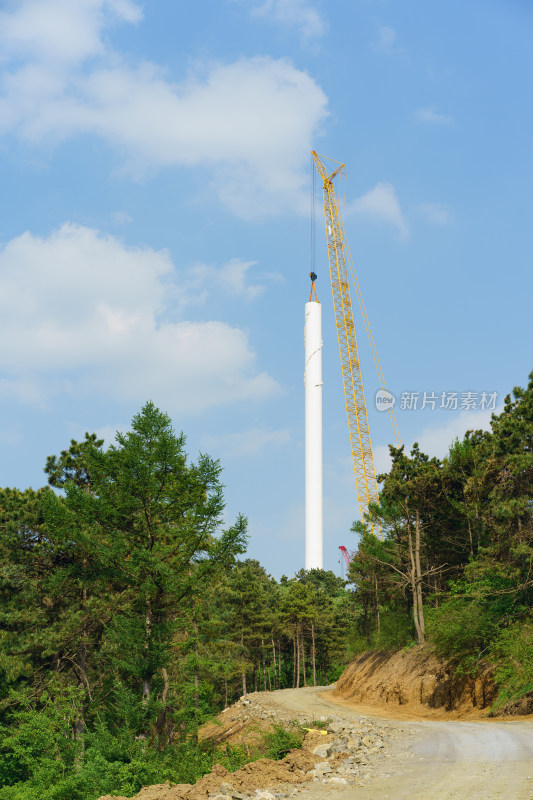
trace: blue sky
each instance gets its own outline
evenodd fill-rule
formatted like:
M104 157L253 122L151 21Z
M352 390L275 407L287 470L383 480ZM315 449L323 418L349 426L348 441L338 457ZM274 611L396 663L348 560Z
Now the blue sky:
M403 440L438 456L468 428L486 426L491 412L480 408L482 393L497 393L496 408L514 385L524 384L531 369L532 63L533 10L525 0L422 3L414 0L207 0L194 4L171 0L4 0L0 5L0 441L1 486L43 486L45 458L93 429L111 440L149 398L172 416L176 429L186 432L191 457L204 450L223 461L228 521L240 510L249 517L250 551L273 575L291 575L303 565L303 316L310 267L311 149L347 164L346 230L388 386L397 398L397 418ZM318 217L316 257L319 296L324 305L324 391L325 567L340 571L338 545L355 546L349 525L358 517L327 268L324 230ZM362 362L377 468L385 469L391 432L387 416L375 410L376 374L360 329ZM457 392L458 409L439 408L442 393ZM401 408L401 398L419 392L418 408ZM460 410L464 392L474 393L476 409ZM423 392L440 398L422 410Z

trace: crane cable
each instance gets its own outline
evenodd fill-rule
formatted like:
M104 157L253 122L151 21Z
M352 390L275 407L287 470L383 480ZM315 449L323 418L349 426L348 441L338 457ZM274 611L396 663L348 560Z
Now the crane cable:
M348 262L360 309L370 346L380 385L383 391L390 396L385 381L377 349L371 328L362 294L358 280L349 246L345 239L345 244L348 255ZM388 404L387 408L395 439L398 448L402 444L392 404Z
M391 395L387 388L377 349L373 335L360 286L355 269L354 262L350 249L348 239L343 235L343 239L347 254L347 259L352 281L354 287L374 362L379 382L382 390L390 397ZM397 447L401 447L402 444L397 423L392 405L388 404L387 409ZM344 208L346 208L346 195L347 177L346 172L344 172ZM341 222L344 235L344 213Z

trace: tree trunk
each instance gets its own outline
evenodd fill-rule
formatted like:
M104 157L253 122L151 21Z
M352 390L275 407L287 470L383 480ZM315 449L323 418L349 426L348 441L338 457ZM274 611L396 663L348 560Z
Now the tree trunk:
M422 582L422 577L420 561L421 533L421 525L419 511L416 512L415 535L415 557L417 592L419 622L419 626L422 633L422 642L418 642L423 644L425 640L425 623L423 609Z
M227 678L224 679L225 693L225 703L224 708L227 709L228 707L228 683Z
M411 567L409 574L413 604L413 618L417 635L417 641L419 645L424 643L424 635L423 631L420 627L420 619L418 607L418 598L417 575L415 559L413 549L412 532L412 528L409 516L407 514L408 547Z
M146 658L148 658L152 628L152 612L150 598L147 596L145 603L145 644L144 649ZM142 699L145 704L149 701L151 689L151 677L145 677L143 680L143 692Z
M297 662L296 653L296 633L294 633L293 638L293 688L296 688L296 666Z
M164 736L166 725L166 704L169 688L169 681L167 669L162 667L163 689L161 695L161 702L163 707L159 712L156 724L156 731L158 743L158 752L162 752L165 746L165 741Z
M198 716L199 706L199 658L198 635L198 626L195 620L193 623L193 627L195 639L194 646L194 705L196 716Z
M275 642L273 638L274 637L272 637L271 641L273 653L273 684L274 688L277 688L277 679L276 681L277 676L276 671L276 653Z
M76 663L79 673L78 682L82 699L82 705L76 718L74 726L74 738L81 741L81 747L79 753L76 757L76 767L80 770L84 760L85 750L85 739L84 735L86 729L84 715L84 710L85 698L87 690L87 674L86 670L87 652L86 640L87 636L85 622L84 622L78 647ZM85 613L87 598L87 589L82 589L81 608L82 614Z
M242 673L242 687L243 691L242 692L243 696L246 696L247 694L246 674L246 670L244 669ZM242 633L241 634L241 644L243 652L244 654L244 637Z
M264 641L265 640L261 639L262 662L263 674L263 685L265 693L267 690L266 673L265 652Z
M314 621L312 621L311 625L312 647L311 651L312 657L313 684L313 686L316 686L316 657L315 636L315 632Z
M302 630L300 635L301 647L302 666L303 676L303 686L307 686L306 664L305 655L305 643L304 639L303 630Z
M377 631L377 635L378 641L380 634L380 616L379 607L378 584L377 577L375 574L374 577L375 603L376 627Z
M362 602L363 606L363 625L367 643L369 650L371 645L370 628L368 609L368 602L367 597L365 592L363 592Z
M297 628L295 635L296 658L297 662L296 669L296 688L300 687L300 658L299 635L299 631Z
M471 557L473 557L474 553L473 540L471 524L471 521L469 516L467 516L468 530L469 534L470 552Z

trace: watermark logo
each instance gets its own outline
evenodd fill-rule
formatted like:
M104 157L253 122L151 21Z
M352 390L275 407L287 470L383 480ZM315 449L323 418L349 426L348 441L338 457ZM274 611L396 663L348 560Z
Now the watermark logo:
M440 410L449 411L466 411L470 412L483 411L495 411L498 399L498 392L478 391L443 391L439 392L429 391L401 391L399 395L398 410L403 411ZM387 390L379 389L375 394L375 406L378 411L383 412L392 409L397 401L396 396Z
M403 391L400 396L399 409L404 410L422 410L427 409L432 410L439 409L455 411L494 411L496 407L498 392L486 392L466 391L462 392L452 391L435 392Z
M393 408L396 402L396 397L391 393L385 390L380 389L376 392L375 399L375 406L378 411L387 411Z

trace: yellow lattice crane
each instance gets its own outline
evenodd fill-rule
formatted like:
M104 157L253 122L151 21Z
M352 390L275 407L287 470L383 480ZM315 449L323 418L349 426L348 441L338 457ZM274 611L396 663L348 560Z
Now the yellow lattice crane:
M344 171L345 165L340 162L330 174L317 152L312 151L315 167L323 182L323 201L331 285L340 357L351 449L358 501L362 521L371 503L377 503L379 499L370 432L353 315L346 251L363 319L370 343L382 389L386 388L360 290L346 243L343 224L333 180ZM397 443L400 441L392 407L388 407ZM376 533L375 526L371 521L372 532Z

